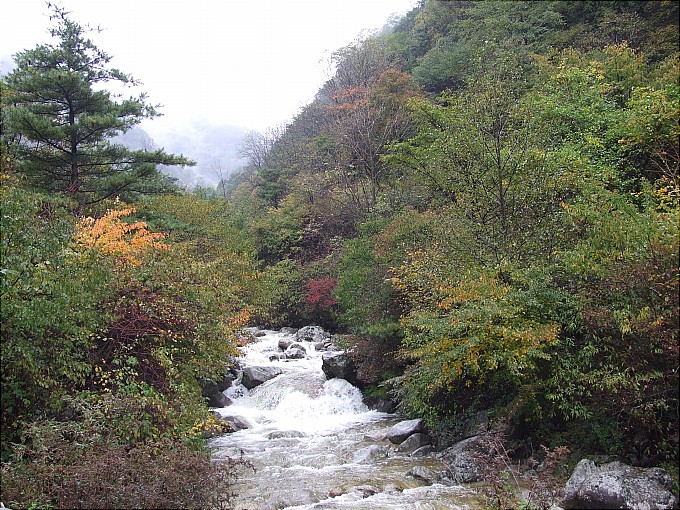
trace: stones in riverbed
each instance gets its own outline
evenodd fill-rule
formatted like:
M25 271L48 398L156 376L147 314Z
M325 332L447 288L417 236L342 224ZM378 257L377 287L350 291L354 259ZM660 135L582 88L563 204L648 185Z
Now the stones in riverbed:
M637 468L626 465L620 462L612 462L598 467L592 460L584 459L577 465L564 490L563 508L568 509L597 508L623 508L653 510L662 510L678 508L678 500L673 494L673 484L671 476L660 468Z
M331 335L325 331L321 327L317 326L306 326L297 331L295 335L295 340L299 342L304 341L315 342L325 342Z
M423 447L431 444L431 439L429 435L420 432L411 435L404 440L404 441L400 443L397 449L399 452L404 453L411 454Z
M298 431L291 430L289 431L274 431L265 436L269 439L280 439L299 438L306 437L305 433Z
M407 420L399 422L390 428L387 434L387 439L394 444L399 444L412 435L424 431L424 423L422 419L415 419L411 420Z
M306 358L307 354L305 347L298 343L294 343L287 347L284 353L286 359L302 359Z
M479 452L483 447L483 439L479 436L474 436L457 443L440 453L438 457L448 465L450 477L455 483L469 483L478 481L480 479Z
M257 366L250 367L247 367L243 369L242 383L246 388L251 389L281 374L282 372L281 368L270 366L263 367Z
M355 364L345 352L332 351L326 352L322 355L322 370L328 379L337 378L344 379L353 385L359 387L363 386L362 382L359 380Z
M353 455L353 462L357 464L361 464L370 462L375 459L380 458L386 457L387 453L385 449L378 445L373 445L357 450Z
M416 466L408 471L407 475L412 477L423 482L428 485L440 482L442 479L440 475L434 471L426 467L422 466Z

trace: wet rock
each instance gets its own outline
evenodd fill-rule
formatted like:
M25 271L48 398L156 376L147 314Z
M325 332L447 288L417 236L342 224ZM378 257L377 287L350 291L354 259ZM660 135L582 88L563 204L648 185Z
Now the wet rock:
M433 446L428 444L421 447L414 451L411 455L413 457L424 457L430 454L434 451L434 447Z
M257 330L259 331L255 331L253 334L254 337L258 338L266 336L267 332L262 330Z
M269 361L275 361L283 359L287 358L286 357L284 353L273 353L268 356Z
M296 328L286 327L282 327L280 331L281 334L290 335L295 335L298 331L298 329Z
M306 358L307 354L305 347L298 343L292 343L285 351L285 357L288 359L302 359Z
M356 367L354 363L346 353L335 351L337 352L325 352L322 356L322 369L327 378L327 379L338 378L344 379L353 385L359 387L364 386L358 378Z
M282 370L277 367L264 367L254 366L244 368L243 372L242 383L246 388L251 389L281 374Z
M373 486L366 485L359 486L353 487L351 492L358 493L362 498L366 498L374 495L380 492L380 489Z
M229 373L225 374L219 379L204 378L199 381L199 383L202 389L202 396L208 399L208 407L225 407L231 404L231 400L226 397L222 392L231 386L236 377L235 373Z
M326 350L326 346L324 342L316 342L314 345L315 351L319 352L324 351Z
M420 448L427 445L431 445L431 439L429 435L422 433L415 433L406 438L403 442L400 443L397 449L399 452L411 454Z
M269 439L280 439L297 438L306 437L305 433L298 431L290 430L292 431L276 431L269 433L266 437Z
M678 500L673 494L673 486L672 479L668 473L660 468L635 468L619 462L608 463L599 467L591 460L582 459L576 467L565 487L562 507L566 509L605 508L625 508L639 510L661 510L677 508Z
M233 404L232 400L221 392L219 392L212 395L211 396L208 401L208 407L215 407L220 408L229 406Z
M466 439L480 434L488 430L489 425L488 412L486 411L480 411L463 422L461 429L461 435L460 440Z
M291 338L280 338L278 342L278 348L283 351L284 351L288 348L293 344L293 339Z
M354 453L353 458L353 462L358 464L367 463L377 458L382 458L387 456L387 453L384 448L383 448L378 445L372 445L367 447L359 449Z
M438 457L447 464L452 481L459 483L471 483L479 480L479 466L477 458L480 446L482 441L480 436L474 436L457 443L440 453Z
M408 437L416 433L424 431L424 424L422 419L414 419L412 420L406 420L396 424L390 428L387 434L387 439L394 444L400 444Z
M317 326L306 326L297 331L295 335L295 340L299 342L301 341L318 342L324 342L330 335L326 332L321 327Z
M235 431L251 428L252 424L245 418L240 416L234 415L228 415L224 416L221 416L220 419L228 424L229 428Z
M432 470L426 467L422 466L416 466L407 472L407 476L410 476L425 483L425 484L430 485L441 481L441 476Z

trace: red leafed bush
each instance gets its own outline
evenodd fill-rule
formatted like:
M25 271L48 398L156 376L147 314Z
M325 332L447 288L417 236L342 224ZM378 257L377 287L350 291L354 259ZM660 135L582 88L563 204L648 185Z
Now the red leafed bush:
M332 293L337 283L337 279L329 276L320 277L308 280L305 285L306 290L305 297L308 306L312 312L319 311L328 311L337 301Z

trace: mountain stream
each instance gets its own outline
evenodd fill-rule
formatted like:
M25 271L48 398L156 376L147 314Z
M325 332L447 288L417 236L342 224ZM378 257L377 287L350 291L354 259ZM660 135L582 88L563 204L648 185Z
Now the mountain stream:
M239 510L309 510L313 509L412 510L434 510L479 508L478 499L472 490L459 485L427 482L417 476L418 470L425 468L431 472L443 472L447 467L432 454L417 457L401 452L386 439L387 430L403 419L396 415L371 410L364 404L360 390L343 379L327 379L322 370L322 352L316 350L313 342L298 342L305 347L306 355L303 359L278 359L278 342L291 334L266 330L258 332L261 336L243 348L242 366L279 367L281 374L249 390L242 385L240 376L225 393L234 404L214 410L224 417L235 416L249 427L211 439L209 445L217 462L226 456L236 458L241 454L254 465L255 470L243 469L234 489L238 496L235 507Z

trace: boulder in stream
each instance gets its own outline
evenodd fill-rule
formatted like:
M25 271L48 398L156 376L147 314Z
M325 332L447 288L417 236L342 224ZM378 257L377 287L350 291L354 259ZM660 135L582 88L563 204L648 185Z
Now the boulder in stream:
M284 351L292 345L294 341L292 338L280 338L278 341L277 345L280 350Z
M394 444L399 444L412 435L424 431L424 423L422 419L415 419L411 420L407 420L399 422L390 428L387 434L387 439Z
M338 378L346 380L353 385L359 387L364 386L358 378L356 367L351 358L345 352L331 351L322 354L322 370L328 379Z
M243 368L243 372L242 383L246 388L251 389L281 374L282 370L278 367L270 366L265 367L255 366Z
M410 454L414 452L422 447L427 445L431 445L431 440L430 436L424 433L415 433L406 438L403 442L399 444L397 450L402 453L406 453Z
M416 466L408 471L407 475L412 477L423 482L427 485L431 485L442 481L442 479L440 475L431 469L424 466Z
M387 451L382 447L378 445L370 445L370 446L362 448L353 453L353 462L359 464L368 463L378 458L383 458L387 456Z
M305 347L298 343L292 343L285 351L285 359L302 359L306 358L307 354Z
M295 335L295 340L299 342L301 341L318 342L323 342L331 336L320 327L318 326L306 326L297 331Z
M618 462L612 462L599 467L590 459L582 459L576 467L565 487L562 507L566 509L607 508L625 508L637 510L662 510L678 508L678 499L673 493L673 484L671 476L661 468L637 468Z
M482 440L480 436L474 436L457 443L440 453L438 457L448 465L451 479L457 483L471 483L479 480L480 474L478 454L482 444Z

